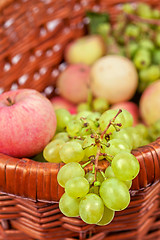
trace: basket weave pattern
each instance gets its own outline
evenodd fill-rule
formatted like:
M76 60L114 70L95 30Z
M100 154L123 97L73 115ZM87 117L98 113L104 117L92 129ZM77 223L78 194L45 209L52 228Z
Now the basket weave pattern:
M112 223L107 226L101 227L93 225L88 225L78 218L70 218L63 216L58 207L58 201L63 193L63 189L57 184L56 176L62 164L38 163L28 159L18 159L0 154L0 240L31 240L36 239L43 240L47 239L68 240L79 239L83 240L87 239L94 240L127 240L131 239L144 240L160 240L160 138L155 142L143 147L137 149L132 152L140 162L140 173L133 182L131 194L131 202L128 208L121 212L117 212L115 218ZM110 1L106 0L61 0L57 1L53 0L12 0L7 2L7 5L0 6L1 10L0 15L0 93L11 89L22 88L33 88L41 92L50 97L56 94L55 83L60 72L64 70L63 57L63 52L65 47L68 42L85 34L85 10L103 11L107 11L111 13L112 22L121 8L121 3L128 1L123 0L114 0ZM143 1L160 8L159 0ZM100 166L104 167L103 161Z

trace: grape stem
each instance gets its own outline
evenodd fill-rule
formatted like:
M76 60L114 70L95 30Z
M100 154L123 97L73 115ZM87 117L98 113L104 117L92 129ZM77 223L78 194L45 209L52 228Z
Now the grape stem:
M96 177L98 168L98 162L101 151L100 152L101 147L100 143L97 143L97 152L95 160L95 166L94 179L94 183L96 181Z
M111 125L112 123L113 125L113 123L117 117L122 111L120 108L118 112L114 117L114 118L110 120L107 126L103 132L101 134L101 138L102 140L104 136Z
M91 161L90 161L86 162L86 163L82 165L82 168L85 168L89 163L90 165Z

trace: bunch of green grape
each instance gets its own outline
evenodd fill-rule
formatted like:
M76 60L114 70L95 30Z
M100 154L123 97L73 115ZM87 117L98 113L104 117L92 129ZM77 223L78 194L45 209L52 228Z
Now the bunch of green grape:
M131 150L139 146L143 145L148 133L146 128L143 124L139 124L133 127L133 119L131 114L125 110L108 110L101 114L98 112L84 111L80 112L76 115L71 115L66 109L56 109L57 123L57 132L53 139L45 148L43 152L44 157L48 162L64 163L59 172L57 178L59 185L63 187L65 191L59 202L59 207L62 213L69 217L75 217L80 216L82 220L88 224L106 225L111 222L114 217L116 211L120 211L126 208L130 202L130 194L129 190L132 184L132 180L138 175L140 167L138 161L135 156L131 154ZM108 167L103 171L99 164L100 161L106 161Z
M160 78L160 11L151 7L151 6L145 3L139 3L135 4L129 3L122 5L122 11L117 17L116 23L112 27L110 23L102 23L96 31L103 37L107 44L108 54L117 54L126 56L132 60L138 72L139 76L139 85L138 89L140 93L148 86L153 82Z

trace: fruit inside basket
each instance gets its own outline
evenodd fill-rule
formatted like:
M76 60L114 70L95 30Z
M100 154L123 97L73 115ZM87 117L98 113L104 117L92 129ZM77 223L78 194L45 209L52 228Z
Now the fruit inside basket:
M160 89L160 49L160 9L159 1L148 2L104 1L85 0L77 1L30 0L12 0L1 3L0 28L1 37L0 54L0 113L1 117L0 126L1 141L0 146L0 239L63 239L67 240L76 239L105 240L120 239L140 239L153 240L160 237L160 137L159 93Z

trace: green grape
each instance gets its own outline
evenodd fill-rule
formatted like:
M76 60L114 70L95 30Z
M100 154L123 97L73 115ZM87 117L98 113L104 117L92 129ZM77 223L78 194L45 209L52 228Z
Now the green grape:
M139 47L141 48L145 48L151 51L153 51L155 47L154 43L149 39L145 38L147 39L141 39L139 42Z
M152 59L154 64L159 64L160 66L160 49L156 48L158 49L155 49L154 53L153 51L153 59Z
M105 177L108 178L114 178L115 176L115 175L111 166L108 166L105 171Z
M137 69L140 70L148 67L151 63L151 57L150 52L146 49L140 49L142 50L138 50L135 55L133 59L133 61Z
M113 132L111 136L111 139L115 139L122 140L127 143L130 149L134 148L133 147L133 140L131 136L130 136L128 132L125 128L123 129L122 129L118 132Z
M65 142L69 141L70 139L67 132L60 132L58 133L54 136L53 140L58 140L59 139L64 141Z
M77 113L75 118L79 120L79 119L84 118L86 118L93 112L89 111L82 111L78 113Z
M62 162L60 157L59 152L61 148L65 142L63 140L59 139L51 141L49 144L47 144L43 151L43 155L45 159L49 162L53 162L57 163Z
M144 3L138 3L136 11L138 16L142 17L143 18L148 19L152 18L152 10L150 6L148 4Z
M125 32L124 34L128 37L129 37L133 39L137 39L139 37L140 33L140 28L136 25L132 24L128 24L126 27Z
M124 126L123 124L123 128L131 126L133 126L133 118L132 114L125 109L122 109L122 113L124 117L125 121Z
M82 128L82 122L79 120L72 120L69 122L68 123L66 127L66 130L70 137L78 136L79 133Z
M140 81L144 82L144 83L149 81L148 74L148 68L144 69L142 69L139 71L139 75Z
M148 67L148 72L147 70L148 74L148 80L151 82L155 81L160 78L160 67L157 65L152 65Z
M88 103L82 103L78 105L77 110L79 112L86 111L90 111L91 109Z
M82 145L84 149L85 148L86 148L94 144L95 144L95 139L90 136L91 135L86 135Z
M101 116L99 120L100 128L103 132L109 123L111 119L112 120L118 112L118 110L110 109L106 111L101 115ZM119 128L122 128L125 123L124 114L123 116L122 111L116 118L114 122L115 124L119 123L117 124L121 124L123 125ZM114 126L111 125L108 129L106 133L111 133L109 132L113 133L115 130Z
M68 195L69 196L75 198L81 198L85 196L89 191L89 183L86 178L82 177L74 177L76 178L72 178L67 181L65 185L65 191Z
M108 23L101 23L98 25L97 32L104 40L105 42L107 39L111 29L111 25Z
M160 11L157 9L153 9L152 12L152 17L155 19L160 19Z
M132 180L127 180L129 181L124 181L124 182L126 185L128 189L130 189L132 185Z
M102 226L109 224L113 219L115 214L115 213L116 212L110 209L105 206L104 207L104 211L102 219L96 224Z
M61 148L59 152L61 160L65 163L74 162L80 162L84 157L84 153L85 155L83 148L82 150L82 145L78 142L73 140L69 142L66 142Z
M89 193L93 193L99 195L99 187L97 186L92 186L89 191Z
M160 33L159 31L156 35L155 42L158 48L159 46L160 48Z
M122 8L124 12L130 14L134 13L134 8L132 4L130 3L126 3L124 4L123 4Z
M72 117L70 113L65 109L59 109L55 110L55 112L57 120L57 130L58 132L63 131L64 131L65 128L68 122L71 121Z
M94 99L92 105L93 103L93 110L98 112L102 113L108 109L109 109L109 105L108 101L104 98L99 98L101 97L97 98Z
M128 54L130 58L133 58L135 54L138 49L138 45L137 42L131 41L127 44L126 49L127 56Z
M82 220L88 224L94 224L98 223L101 219L103 215L104 209L104 205L102 199L97 195L92 193L88 193L80 202L79 209L79 213Z
M86 148L85 151L85 155L89 158L91 156L92 156L96 157L97 151L97 146L90 146Z
M113 158L111 165L114 173L116 177L122 181L132 180L133 179L138 175L140 168L139 162L138 161L135 156L130 153L123 151L119 153Z
M65 216L70 217L78 217L79 215L79 209L80 199L72 198L67 195L67 193L64 193L61 198L59 202L59 208L60 210Z
M115 175L111 166L108 166L105 171L105 174L106 178L115 178ZM129 181L123 181L126 185L129 190L132 184L132 180L127 180Z
M101 115L99 112L90 112L92 113L88 115L87 118L88 119L94 121L100 120L99 119Z
M88 181L90 185L92 185L95 179L94 180L95 176L93 172L92 174L91 170L90 172L86 173L85 177ZM100 182L101 184L104 180L104 178L100 172L97 172L96 175L96 181Z
M100 189L100 195L106 207L114 211L120 211L124 209L129 205L130 201L130 196L129 191L125 183L116 178L110 178L102 182Z
M70 179L76 177L83 177L85 176L85 172L84 170L79 163L75 162L71 162L71 163L66 164L63 166L61 168L58 173L57 178L57 180L60 186L65 187L66 182Z
M131 152L131 148L129 146L124 140L118 139L110 139L112 140L108 141L108 143L110 146L106 148L106 153L112 156L114 156L120 152L120 151L124 151Z
M133 149L134 149L140 146L141 140L142 142L142 137L139 133L138 129L134 127L127 127L126 129L131 137L132 137L133 143Z

